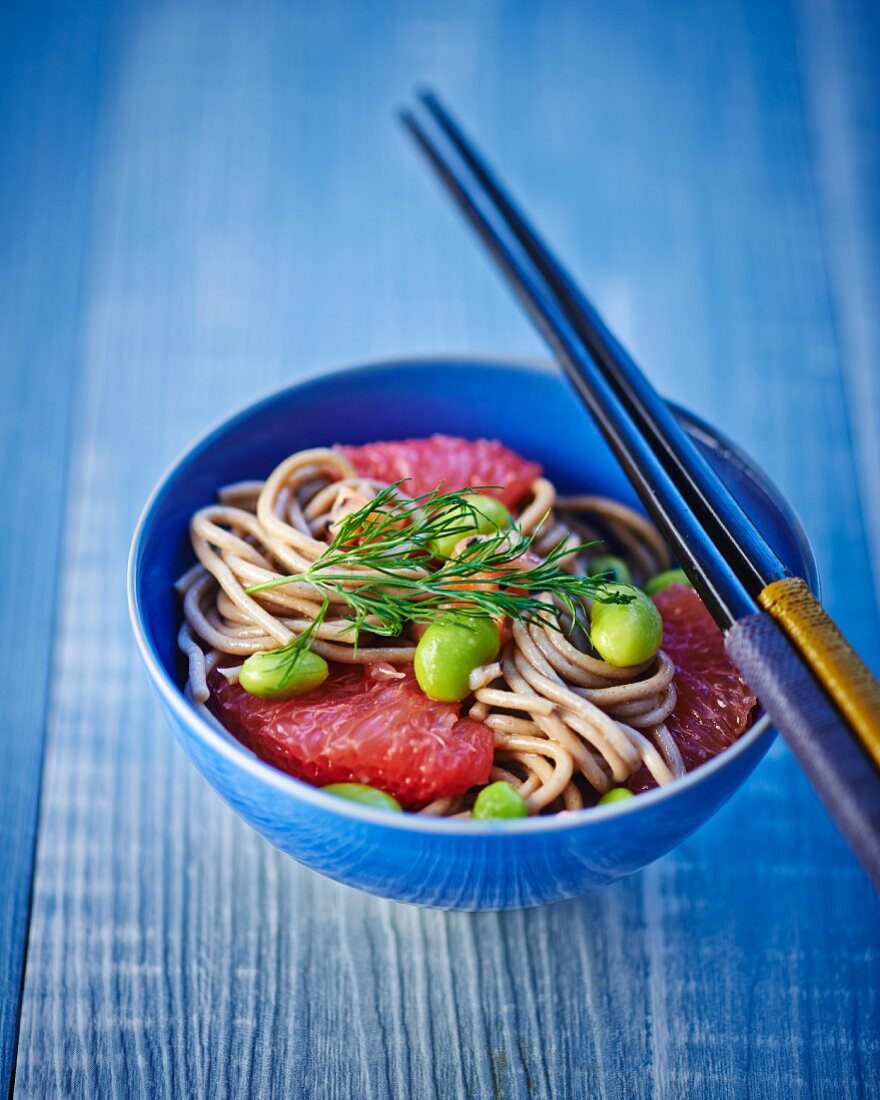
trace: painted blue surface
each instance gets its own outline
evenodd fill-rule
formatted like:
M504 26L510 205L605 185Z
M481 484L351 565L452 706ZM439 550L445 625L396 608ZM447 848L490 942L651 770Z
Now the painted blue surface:
M4 656L0 664L0 696L5 702L0 734L0 772L5 778L0 795L0 1091L13 1070L27 933L57 602L65 505L66 462L73 395L77 386L77 343L81 322L80 308L97 91L98 11L87 3L78 14L67 12L48 25L39 5L24 5L5 15L9 33L0 32L0 467L4 544L0 554L0 630ZM70 37L77 38L77 49L69 49Z
M335 441L348 443L442 432L472 438L484 434L538 460L562 492L595 492L638 504L623 472L566 382L545 370L497 366L464 359L453 363L426 361L343 371L295 386L234 417L187 453L157 488L133 543L129 585L133 620L149 672L177 738L204 776L248 823L289 855L334 879L398 901L463 910L507 909L561 901L640 869L681 842L721 807L763 758L772 740L766 721L760 723L727 753L671 790L653 792L628 805L499 827L380 813L345 804L278 773L199 716L182 694L180 661L175 645L181 619L173 593L174 582L195 562L187 539L189 517L223 485L246 478L265 478L289 452ZM792 572L816 583L815 566L800 530L763 474L738 460L704 430L700 432L708 458Z
M255 396L334 364L433 351L535 356L541 347L393 125L392 110L415 83L435 84L465 120L660 390L706 417L750 452L796 506L816 547L827 605L870 664L879 670L880 270L877 211L880 19L870 0L713 0L519 3L176 0L57 4L34 2L0 12L1 511L0 626L17 659L2 666L15 720L0 724L2 871L14 866L0 906L2 1072L15 1052L17 1095L405 1097L871 1096L880 1077L880 905L779 739L751 778L706 826L653 866L582 898L523 912L473 915L414 909L345 889L295 864L251 832L199 776L169 735L131 638L122 577L132 529L151 484L193 436ZM34 834L38 840L30 916L25 878Z

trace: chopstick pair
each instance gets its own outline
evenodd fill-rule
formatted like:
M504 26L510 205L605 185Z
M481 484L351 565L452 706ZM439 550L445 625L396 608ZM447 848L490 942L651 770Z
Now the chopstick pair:
M878 886L880 882L880 686L801 579L790 573L687 436L667 406L603 322L599 314L537 234L455 120L432 93L421 93L415 109L402 112L403 122L517 294L598 425L654 521L725 634L725 646L802 765L835 821Z

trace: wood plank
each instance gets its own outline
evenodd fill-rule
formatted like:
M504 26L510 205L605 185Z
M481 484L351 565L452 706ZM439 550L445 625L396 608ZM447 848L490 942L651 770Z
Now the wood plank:
M63 525L71 396L77 382L77 343L84 240L89 198L89 168L95 104L96 21L94 8L86 5L75 20L36 4L4 8L0 20L0 221L3 261L0 271L0 342L2 346L2 398L0 402L0 506L4 535L0 545L0 633L9 645L0 666L0 696L4 701L4 719L0 727L0 849L2 853L3 887L0 891L0 1090L5 1093L13 1071L29 909L52 649L59 548Z
M838 338L844 351L843 364L853 443L874 570L875 603L880 607L880 441L880 320L875 304L880 300L880 148L880 100L876 68L880 45L880 21L875 3L858 2L839 7L825 0L810 0L801 5L799 25L805 99L809 107L823 232Z
M871 661L880 653L877 619L866 615L860 582L870 567L819 213L791 9L782 4L545 5L498 9L461 3L362 10L343 4L212 4L182 1L123 14L113 61L105 70L84 330L84 373L71 471L61 611L17 1081L18 1094L570 1097L864 1095L880 1076L880 909L783 746L707 829L646 873L580 900L531 912L473 916L416 911L360 895L297 868L245 829L192 772L163 728L130 639L120 577L133 521L152 480L189 437L239 402L315 365L434 347L534 353L537 343L388 120L391 108L415 81L432 78L463 111L662 387L708 416L754 452L793 497L816 541L831 606Z

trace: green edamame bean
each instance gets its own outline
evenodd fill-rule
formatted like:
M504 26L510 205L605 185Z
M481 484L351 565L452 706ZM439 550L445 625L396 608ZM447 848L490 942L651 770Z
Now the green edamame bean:
M604 586L605 592L631 596L630 602L624 603L601 602L598 598L592 602L590 614L591 621L590 638L592 645L606 662L616 667L627 667L645 662L656 653L662 641L662 622L659 612L650 597L634 586L609 583Z
M632 584L631 573L625 561L616 555L601 555L589 561L587 571L590 576L607 575L610 581L626 584Z
M327 662L317 654L307 649L294 656L285 648L254 653L245 660L240 669L239 682L248 693L265 698L290 698L302 695L314 689L326 680L329 673Z
M611 789L601 796L597 804L599 806L612 804L626 800L633 797L633 792L625 788L618 788Z
M652 596L666 588L672 585L681 584L692 587L691 583L687 576L682 569L676 568L664 571L656 575L645 583L643 590L647 595Z
M472 812L472 817L476 819L504 819L521 818L527 816L527 808L525 799L512 785L504 781L496 781L483 788L477 796Z
M474 669L495 659L500 649L500 639L497 625L490 619L472 618L465 622L437 622L428 627L417 645L414 661L414 670L417 681L425 694L438 701L459 701L469 694L469 676Z
M329 785L322 788L327 793L365 805L397 812L402 812L402 808L399 802L392 796L381 790L366 784L344 782Z
M455 533L441 535L432 542L432 548L437 557L450 557L458 543L464 539L479 534L490 534L508 526L510 522L510 515L506 507L495 498L480 494L473 494L466 497L468 507L464 506L452 508L443 513L443 519L448 518Z

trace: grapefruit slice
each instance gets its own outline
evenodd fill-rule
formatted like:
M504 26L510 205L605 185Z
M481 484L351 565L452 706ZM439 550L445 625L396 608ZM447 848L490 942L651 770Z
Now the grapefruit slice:
M749 726L756 699L726 652L722 633L695 592L685 585L673 585L656 594L654 599L663 619L663 648L675 664L676 707L665 723L679 748L688 771L695 769L733 744ZM636 792L657 786L643 767L629 782L630 789Z
M445 492L480 486L501 486L487 491L509 507L517 503L527 492L532 483L541 473L541 466L526 460L496 441L481 439L472 441L462 438L438 434L425 439L370 443L363 446L341 446L337 447L362 476L391 483L407 478L402 490L411 495L418 495L440 488Z
M494 733L482 723L459 717L459 704L440 703L427 698L418 686L411 668L394 670L389 665L335 666L325 683L305 695L283 701L255 697L215 672L210 678L210 709L225 727L260 758L291 775L318 786L341 782L366 783L393 796L407 809L419 808L435 799L465 793L470 787L487 783L493 759Z

